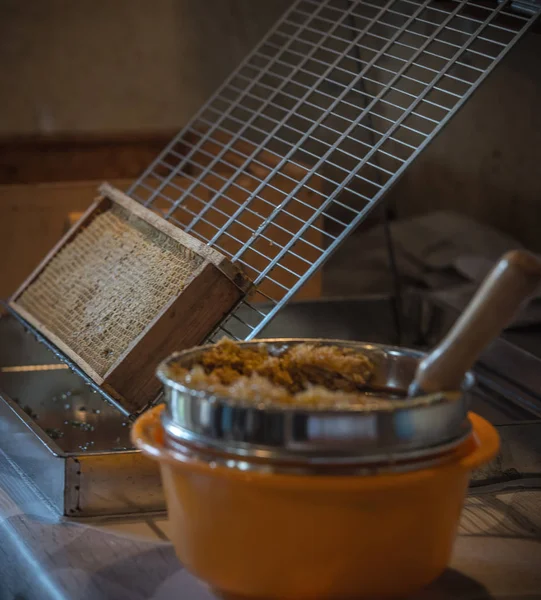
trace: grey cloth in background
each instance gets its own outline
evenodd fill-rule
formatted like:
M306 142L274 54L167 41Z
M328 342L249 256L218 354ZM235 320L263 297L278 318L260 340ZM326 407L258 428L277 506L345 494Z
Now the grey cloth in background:
M464 308L485 276L495 263L506 251L523 247L517 240L490 227L476 222L465 216L449 212L436 212L391 223L391 229L397 264L403 286L425 289L428 293L460 310ZM380 293L393 293L394 286L385 239L383 226L377 226L370 230L351 236L328 262L324 272L324 295L328 297L346 297ZM541 293L540 298L530 304L513 324L514 327L541 324Z

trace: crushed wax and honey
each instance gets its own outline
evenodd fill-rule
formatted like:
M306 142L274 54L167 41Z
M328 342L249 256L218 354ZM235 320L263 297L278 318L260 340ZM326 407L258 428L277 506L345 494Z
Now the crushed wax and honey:
M206 350L186 367L173 363L168 365L168 376L191 389L207 391L212 394L240 401L268 405L291 405L323 408L328 407L336 408L355 405L376 408L388 401L367 394L367 386L374 373L375 367L366 355L353 349L329 345L303 343L279 349L262 344L250 347L243 346L229 340L224 340Z

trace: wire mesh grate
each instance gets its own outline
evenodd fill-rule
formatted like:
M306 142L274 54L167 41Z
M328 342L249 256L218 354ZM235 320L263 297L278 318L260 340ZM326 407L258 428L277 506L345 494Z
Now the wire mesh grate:
M298 0L132 187L130 195L242 265L258 287L257 293L229 316L213 335L213 340L224 335L246 340L257 336L279 309L303 287L338 246L359 224L415 158L425 148L539 15L514 13L509 3L492 1L426 0Z

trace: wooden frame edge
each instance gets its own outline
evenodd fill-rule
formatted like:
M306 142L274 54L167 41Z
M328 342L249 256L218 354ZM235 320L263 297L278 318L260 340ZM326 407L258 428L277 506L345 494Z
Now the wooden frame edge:
M129 196L106 182L99 186L98 190L101 195L109 198L151 226L164 233L179 243L189 248L213 264L243 292L247 292L252 287L252 282L242 270L216 249L210 247L166 220Z

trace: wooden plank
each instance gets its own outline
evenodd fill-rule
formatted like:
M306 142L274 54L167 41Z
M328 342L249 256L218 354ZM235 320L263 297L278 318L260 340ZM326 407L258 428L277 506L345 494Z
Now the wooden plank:
M125 401L123 406L136 413L144 403L142 399L155 398L161 388L161 384L155 375L156 367L161 360L175 351L186 349L201 344L220 321L241 298L242 294L235 284L221 274L213 264L205 262L198 273L184 289L133 344L126 354L125 359L119 361L115 368L105 375L103 385L104 389L112 394L121 391Z
M11 136L0 138L0 184L7 185L109 180L134 179L140 175L177 133L176 131L154 131L147 133L113 132L109 134L78 133L69 135L63 134ZM182 152L182 146L178 143L175 148L175 152Z

